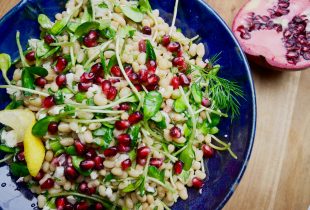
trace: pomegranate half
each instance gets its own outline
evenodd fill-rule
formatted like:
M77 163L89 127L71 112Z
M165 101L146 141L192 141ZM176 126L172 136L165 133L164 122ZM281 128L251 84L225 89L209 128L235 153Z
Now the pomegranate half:
M310 67L310 0L249 0L236 16L233 23L233 31L241 45L241 46L250 59L259 64L278 70L300 70Z

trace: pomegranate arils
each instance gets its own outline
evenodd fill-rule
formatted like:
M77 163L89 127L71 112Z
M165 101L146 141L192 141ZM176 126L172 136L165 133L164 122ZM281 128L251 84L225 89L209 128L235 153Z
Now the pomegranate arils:
M74 143L75 149L78 155L84 155L86 151L86 147L81 141L77 140L76 139Z
M120 67L117 65L116 65L112 67L111 70L112 75L117 77L121 77L122 75Z
M53 135L57 133L58 131L58 123L56 122L51 122L48 126L48 132Z
M112 101L116 98L117 94L117 90L113 85L109 90L107 94L108 95L106 95L108 100Z
M91 207L91 209L96 210L104 210L105 209L103 205L100 203L96 203L92 206L94 207Z
M95 166L95 162L92 160L85 160L80 163L80 167L81 169L86 171L89 170L93 169Z
M25 160L25 158L24 151L19 151L21 152L18 152L16 156L15 156L18 161L20 162L24 162Z
M81 182L78 187L78 191L84 194L87 194L88 188L88 186L86 182L84 181L85 182Z
M71 181L72 181L78 178L79 175L77 171L74 167L70 166L66 166L68 167L65 167L64 174L66 178L67 179Z
M146 64L147 70L152 73L155 73L157 66L156 61L152 60L148 60Z
M129 115L128 120L131 125L135 124L139 122L143 119L143 114L141 112L137 111L138 112L135 112Z
M174 173L178 175L179 174L181 174L183 169L183 165L182 161L176 161L174 164Z
M66 85L67 79L66 81L66 76L64 75L58 75L56 78L56 83L58 87L63 87Z
M107 157L113 157L118 153L118 149L115 147L111 147L106 149L103 151L104 156Z
M147 35L151 35L152 34L152 30L151 27L147 26L144 26L142 29L142 33Z
M89 208L88 204L84 201L80 201L82 202L77 202L75 205L74 209L77 210L88 210Z
M171 79L170 85L174 88L172 89L178 89L180 85L179 77L175 76Z
M44 176L44 173L41 169L38 174L37 175L37 176L31 178L36 181L40 181Z
M52 178L48 178L45 182L40 185L42 186L40 186L42 190L46 190L51 189L54 185L54 180Z
M93 82L94 78L95 78L95 74L91 72L90 73L86 72L85 72L81 75L80 80L80 82L83 83L88 83Z
M55 63L54 71L57 73L61 73L66 67L68 63L66 59L60 56L56 59L56 65Z
M130 126L130 122L127 120L118 120L120 121L116 121L115 124L115 128L118 130L125 130L129 128Z
M214 149L211 147L205 144L203 146L202 144L202 149L204 157L210 158L214 156Z
M133 69L131 65L128 65L124 67L124 70L127 76L128 74L128 76L135 72L133 70Z
M85 155L87 159L92 159L96 157L97 155L96 150L93 148L88 148L86 154Z
M203 187L204 183L202 180L196 177L195 176L192 180L192 183L193 187L199 189Z
M117 136L118 143L124 145L130 145L131 142L131 138L129 134L121 134Z
M86 34L83 40L84 45L87 47L94 47L98 45L97 40L99 36L98 32L94 30L92 30L87 34Z
M145 69L141 69L138 74L139 81L142 83L147 82L148 76L148 71Z
M151 149L149 147L145 146L138 148L137 153L137 157L140 158L146 158L149 154L151 151Z
M121 103L118 108L118 110L121 110L126 111L130 110L130 105L129 104L125 102L126 103Z
M120 145L117 145L118 152L122 153L126 153L130 151L131 149L131 147L123 144L118 144Z
M82 92L87 92L87 91L92 85L92 83L79 83L78 86L79 91Z
M157 85L158 84L160 79L159 76L156 75L156 74L153 74L149 75L149 76L147 80L147 84L150 85Z
M176 57L174 58L173 58L172 62L173 66L177 66L175 67L179 66L182 66L185 62L184 58L182 57Z
M48 34L44 36L44 41L47 45L51 45L50 44L55 42L55 40L52 35Z
M140 40L138 44L139 51L142 52L146 52L146 41L144 40Z
M211 105L211 101L207 98L203 98L201 104L205 107L209 108Z
M56 197L55 203L57 210L64 210L64 208L67 203L67 199L64 197L58 197L57 199Z
M162 165L164 160L161 158L151 158L150 161L150 165L154 166L158 168L160 168Z
M47 96L43 101L42 103L43 107L47 109L50 108L55 105L55 98L52 96Z
M139 78L138 74L134 73L132 73L128 75L129 80L134 84L139 84Z
M110 81L109 80L105 80L101 83L101 87L104 94L107 95L108 94L110 89L112 85Z
M189 86L190 84L190 79L184 74L180 74L179 77L180 85L183 86Z
M171 128L169 133L172 138L180 138L182 134L181 131L181 129L179 127L175 126Z
M167 50L170 52L178 52L181 48L181 46L179 42L170 42L167 46Z
M130 159L127 159L121 162L122 171L123 169L124 171L128 169L130 166L131 168L132 163Z
M35 84L35 85L39 87L44 88L44 87L47 83L47 80L46 79L42 77L38 77L37 79L36 77Z
M103 67L101 63L97 63L95 64L91 67L91 68L90 72L96 75L102 75L103 73Z
M140 166L145 166L146 164L146 160L147 162L146 158L141 158L137 157L136 160L137 164L142 165Z
M161 42L163 46L168 46L169 45L171 40L170 41L170 36L168 35L164 35L162 38L162 42Z
M104 168L103 164L104 158L100 157L101 156L97 156L93 159L95 163L95 168L96 170L100 170Z
M32 62L36 60L35 56L35 52L33 51L28 52L25 56L26 60L30 62Z

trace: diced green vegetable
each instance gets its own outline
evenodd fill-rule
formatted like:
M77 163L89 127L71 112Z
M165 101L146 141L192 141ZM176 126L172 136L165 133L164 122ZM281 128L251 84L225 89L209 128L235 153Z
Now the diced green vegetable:
M75 98L76 102L81 103L83 102L83 100L87 99L86 94L82 92L78 92L75 96Z
M66 154L73 155L77 155L77 153L75 147L76 146L71 145L73 146L65 147L64 149L66 153Z
M102 2L103 3L98 4L98 7L101 8L108 8L108 5L106 3Z
M48 125L52 122L58 122L60 121L60 117L56 115L57 116L48 116L43 118L36 122L32 129L32 134L36 136L41 137L45 135L47 133L48 129Z
M31 73L26 69L25 68L22 72L21 80L22 82L22 86L25 88L31 89L35 89L34 81L35 81L34 75ZM31 95L31 93L25 92L26 97L27 96Z
M60 143L59 140L60 139L56 139L54 140L50 140L49 143L50 146L54 153L55 152L56 152L64 148L63 147Z

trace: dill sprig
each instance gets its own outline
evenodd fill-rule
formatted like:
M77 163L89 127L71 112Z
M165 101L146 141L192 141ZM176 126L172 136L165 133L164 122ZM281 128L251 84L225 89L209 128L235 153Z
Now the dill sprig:
M243 91L237 82L228 80L220 77L217 74L220 68L220 65L215 65L210 68L202 68L196 65L192 65L192 71L199 71L200 75L196 75L201 82L207 84L207 94L211 99L216 107L223 111L227 113L231 113L231 119L233 119L240 114L240 104L237 98L244 98Z
M219 60L220 60L220 56L222 52L220 52L216 54L209 59L209 65L212 66L216 65Z

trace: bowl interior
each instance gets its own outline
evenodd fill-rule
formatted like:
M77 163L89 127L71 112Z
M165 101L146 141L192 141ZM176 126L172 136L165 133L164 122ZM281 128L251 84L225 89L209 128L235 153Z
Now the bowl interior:
M240 117L231 122L230 119L221 120L219 137L232 143L232 149L238 157L237 161L231 157L228 152L216 153L215 157L204 163L208 171L208 180L206 181L201 195L197 190L189 189L189 199L185 201L179 200L171 209L221 209L229 198L240 180L248 161L253 143L255 131L256 113L255 93L252 80L246 59L237 42L228 28L219 16L207 5L201 0L196 0L190 1L184 0L180 0L180 2L176 24L186 36L193 37L198 34L201 40L206 45L206 58L221 52L221 58L219 61L222 67L220 73L222 77L236 81L242 88L245 94L245 98L240 100L241 106L240 113ZM54 15L64 9L65 0L24 0L7 14L0 22L0 51L10 54L14 58L18 57L18 53L15 40L15 34L18 29L21 33L21 44L26 47L28 38L39 37L39 27L37 21L37 16L42 13L46 14L52 19L54 19ZM0 203L0 209L31 209L36 208L36 199L26 187L21 184L16 183L16 179L9 175L7 166L3 165L0 168L0 177L2 181L0 192L1 196ZM158 9L162 17L169 23L172 20L174 1L167 1L151 0L152 7ZM8 96L4 90L0 90L0 108L3 109L9 102ZM0 84L5 84L1 75L0 80ZM12 70L9 74L12 76Z

